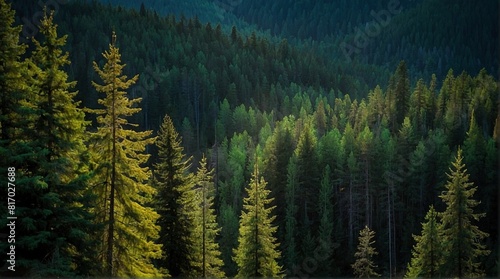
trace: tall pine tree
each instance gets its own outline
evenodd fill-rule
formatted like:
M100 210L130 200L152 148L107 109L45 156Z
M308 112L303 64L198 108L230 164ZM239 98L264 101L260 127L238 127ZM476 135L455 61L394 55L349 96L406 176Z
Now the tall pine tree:
M159 265L169 270L170 274L175 277L188 274L192 268L190 256L192 252L193 241L190 237L193 230L192 212L194 205L194 194L192 190L193 184L193 177L189 172L192 157L186 158L183 153L182 140L175 128L171 118L166 115L160 128L156 143L158 150L158 160L155 166L155 186L158 192L155 198L155 203L157 211L160 216L157 223L161 228L159 242L162 246L163 256L164 258Z
M155 138L151 137L152 131L144 131L140 132L128 127L136 127L136 124L130 123L126 119L142 110L134 106L142 99L128 99L126 90L137 81L138 75L130 79L121 73L125 65L121 63L121 56L116 45L116 36L113 31L112 40L109 49L102 54L106 61L102 69L94 61L94 69L102 80L103 84L92 82L97 91L103 93L107 96L97 101L105 108L91 110L97 117L98 126L97 131L92 133L91 144L96 174L94 178L96 193L99 199L95 212L99 214L97 221L107 225L102 235L101 259L105 269L105 275L115 277L157 277L162 274L153 266L152 260L161 257L160 245L155 243L158 236L159 228L155 223L159 216L149 205L155 192L154 188L146 183L151 175L149 168L144 166L150 156L144 152L146 145L154 143Z
M267 182L260 176L257 163L256 162L251 180L246 189L248 196L244 198L243 210L241 216L238 243L238 247L234 252L235 254L234 259L238 266L238 273L236 277L242 278L257 277L282 277L281 267L277 263L280 253L276 239L273 235L277 229L272 223L276 217L271 215L274 207L267 206L273 201L269 197L270 191L266 189Z
M192 264L195 268L191 275L196 277L207 278L220 278L224 277L224 273L221 269L223 262L220 257L221 253L219 249L219 245L215 240L220 231L216 219L215 211L213 207L214 203L214 188L213 177L214 169L208 170L206 157L202 156L196 176L197 183L195 197L196 204L194 221L195 227L192 236L194 243L193 247L194 251L192 257Z
M27 83L20 83L21 87L28 84L28 88L22 89L18 85L5 88L8 94L10 88L20 90L11 92L10 100L17 98L19 93L24 93L25 100L21 100L11 108L10 123L3 132L9 137L15 132L20 141L10 146L15 164L9 165L17 167L17 195L23 197L18 204L19 223L24 224L18 227L17 251L20 256L17 275L34 276L62 276L91 275L95 265L92 257L93 243L89 233L94 229L89 211L92 199L87 191L88 173L86 154L83 138L85 129L84 114L73 99L77 92L70 92L76 82L68 82L68 75L62 68L69 63L68 54L62 52L67 36L57 37L57 26L53 22L53 17L45 14L40 23L39 29L42 36L42 42L34 40L35 48L27 62L29 66L26 72ZM23 118L16 117L16 113L23 113ZM12 75L9 82L14 82L13 78L19 75ZM11 62L4 65L15 67ZM11 54L20 53L13 49Z
M481 230L473 223L477 221L486 214L473 213L473 209L480 203L472 198L478 187L469 181L469 175L463 162L462 150L459 148L455 159L448 175L448 181L445 186L446 190L440 196L446 205L446 210L440 214L442 221L442 232L441 239L444 246L445 260L442 270L442 275L449 277L459 277L457 278L483 276L484 272L481 268L481 257L491 253L481 241L489 235Z
M318 246L316 250L322 253L318 253L321 257L319 265L320 265L320 275L325 276L332 275L333 267L332 265L333 261L332 259L334 246L333 241L334 222L333 221L333 205L332 201L333 191L333 185L331 181L331 173L330 166L326 164L321 182L318 204L318 209L320 217L320 222L318 236Z

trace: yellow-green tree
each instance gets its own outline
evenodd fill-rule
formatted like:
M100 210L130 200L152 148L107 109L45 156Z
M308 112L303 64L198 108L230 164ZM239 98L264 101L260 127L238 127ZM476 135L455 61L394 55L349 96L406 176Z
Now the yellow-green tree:
M261 277L282 277L281 267L278 265L277 261L281 254L278 248L278 244L274 234L278 228L272 225L272 223L276 217L271 215L275 206L269 206L273 199L268 197L271 191L266 189L267 182L261 177L256 162L249 185L248 183L246 190L248 196L244 198L243 209L241 215L238 242L238 247L234 251L235 254L234 259L238 266L238 273L236 277L242 278Z
M449 277L477 277L484 276L484 272L481 268L481 256L489 255L490 251L480 242L489 235L481 230L474 223L486 215L482 213L474 213L473 209L480 203L472 198L477 189L472 182L469 182L469 174L467 174L466 166L462 162L463 158L461 149L459 148L455 159L448 175L448 181L445 186L446 189L440 196L447 206L445 211L440 214L442 222L441 235L445 260L442 266L442 275Z
M5 3L5 0L0 0L0 63L1 67L0 76L0 134L2 142L15 138L14 131L14 126L21 120L20 113L20 102L23 98L23 89L26 85L22 73L26 71L20 57L25 53L26 45L19 43L19 36L23 26L13 26L15 20L14 16L15 12L11 9L10 4ZM2 156L2 160L8 158L8 156Z
M158 237L159 228L155 223L159 216L149 205L156 190L146 183L151 175L149 168L144 165L150 156L144 152L146 145L154 143L155 138L151 137L152 130L139 132L134 129L137 125L128 122L128 118L142 109L134 107L141 99L129 99L125 90L135 83L138 79L137 75L130 79L121 73L125 65L121 63L121 56L116 45L116 36L113 32L112 41L108 50L102 54L106 61L102 69L94 61L94 69L102 80L102 84L92 82L98 92L105 93L105 97L97 101L105 108L90 110L97 115L98 130L92 133L91 144L95 168L94 186L99 199L96 211L99 222L106 225L102 238L100 257L105 268L105 275L112 277L158 277L162 275L153 265L151 261L161 256L161 245L154 243Z
M421 235L415 235L413 236L416 242L413 248L411 262L408 266L408 270L405 277L410 278L434 278L439 276L439 271L443 260L442 245L439 238L439 234L440 224L438 220L438 214L432 205L425 217L425 223L422 224L422 231Z
M356 276L360 278L369 278L373 276L376 277L380 276L375 270L376 266L373 261L373 256L377 255L378 253L372 245L376 242L371 240L375 236L375 232L371 230L368 226L364 226L366 227L360 231L359 240L358 246L355 254L356 260L352 267Z
M10 274L17 276L57 276L66 277L78 275L91 275L95 267L92 254L93 244L90 234L94 227L90 210L92 198L87 191L88 173L88 162L83 138L86 125L83 112L74 98L77 92L71 91L76 82L68 81L68 75L64 70L64 66L69 64L68 53L63 51L66 41L66 36L59 37L57 33L57 25L53 23L53 17L45 14L39 24L40 40L33 40L34 46L31 56L26 59L26 68L11 61L5 61L6 70L20 71L16 73L5 73L2 80L10 82L1 95L8 94L5 100L17 100L8 111L4 111L10 119L6 122L1 121L4 129L2 133L10 153L6 156L11 160L8 167L17 171L17 194L20 198L16 209L19 219L16 240L18 259L17 274ZM10 51L2 52L2 57L19 54L19 50L7 45L4 49L10 47ZM25 81L14 80L24 75ZM12 39L19 34L11 33ZM5 6L1 2L3 15Z
M221 278L225 276L222 270L223 262L221 259L221 253L219 249L219 245L215 240L220 231L216 218L214 206L214 186L213 177L214 169L208 170L206 157L203 156L200 162L200 165L196 174L195 198L194 219L194 229L192 233L193 245L192 264L195 268L190 275L201 278Z

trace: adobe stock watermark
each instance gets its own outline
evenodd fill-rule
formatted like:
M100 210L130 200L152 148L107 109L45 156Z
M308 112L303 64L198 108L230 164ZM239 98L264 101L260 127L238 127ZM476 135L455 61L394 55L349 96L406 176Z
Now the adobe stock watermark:
M387 27L394 16L401 13L402 9L399 0L390 0L387 6L387 9L383 9L377 12L371 9L370 16L374 19L371 21L366 23L364 29L357 27L355 29L355 34L354 38L352 42L343 42L339 45L344 55L349 62L353 61L352 60L352 56L359 53L369 44L370 40L380 35L383 28Z
M36 12L30 19L26 17L22 18L23 25L22 34L20 41L23 43L28 43L31 38L35 36L38 32L40 23L44 16L44 10L53 11L56 15L60 8L60 4L63 5L67 3L67 0L48 0L46 1L38 0L38 5L42 8Z

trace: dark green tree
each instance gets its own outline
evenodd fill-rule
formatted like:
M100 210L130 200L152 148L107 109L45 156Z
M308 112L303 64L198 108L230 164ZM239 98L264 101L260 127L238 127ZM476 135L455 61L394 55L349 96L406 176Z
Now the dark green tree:
M375 270L376 266L373 261L373 256L377 255L378 253L373 246L376 241L372 240L375 235L375 232L371 230L368 226L364 226L366 227L360 231L360 234L358 239L359 241L356 253L355 254L356 261L352 266L355 275L359 278L369 278L373 276L376 277L380 276Z
M151 136L152 131L144 131L140 132L129 128L137 126L126 119L142 110L136 106L142 98L128 99L126 90L137 81L138 76L128 79L122 72L125 65L121 63L121 56L116 45L116 36L113 31L112 40L109 49L103 53L105 63L102 69L94 61L94 69L102 80L103 84L92 82L97 91L105 93L105 97L97 101L105 108L91 110L97 117L98 128L96 132L91 133L91 146L96 174L94 178L95 190L99 200L95 210L98 215L97 222L105 224L106 228L102 234L102 250L98 252L105 267L105 275L115 277L157 277L162 274L153 265L152 260L160 258L161 254L160 245L155 243L158 237L159 228L155 223L159 216L149 205L155 192L154 188L147 184L152 172L145 165L150 155L145 153L146 146L153 143L155 138Z
M445 186L446 190L439 196L446 205L446 209L440 215L442 221L441 236L443 247L445 261L442 267L442 275L461 278L483 276L484 272L481 267L481 257L491 253L481 241L488 236L488 234L480 230L474 223L486 215L481 213L474 213L474 209L480 202L473 199L473 195L477 191L477 187L471 182L469 182L469 175L463 162L462 150L459 147L457 154L448 174L448 181Z
M76 92L71 91L76 82L69 82L67 73L62 69L69 63L68 54L63 52L67 36L57 37L57 26L53 22L53 17L45 14L39 25L42 41L34 40L34 49L27 61L29 66L14 76L6 72L3 81L15 82L14 78L25 72L26 83L22 81L16 85L9 85L2 94L6 93L10 95L7 99L11 101L25 93L24 100L20 99L5 116L13 118L6 122L14 125L5 125L7 138L15 134L18 141L11 141L9 158L15 159L8 165L17 167L17 195L21 198L16 209L19 215L19 224L26 224L17 228L19 237L16 241L17 253L22 256L18 260L18 275L31 276L61 276L90 275L89 269L96 269L92 255L93 242L90 233L94 228L89 210L92 199L87 191L88 173L88 163L85 146L83 140L85 128L84 113L74 99ZM15 65L12 61L5 61L6 68L12 70ZM2 55L17 55L18 50L12 49ZM9 36L17 37L15 33Z
M188 274L192 268L190 255L192 251L193 241L190 237L193 229L193 221L189 218L194 205L192 188L194 183L193 179L193 175L189 173L192 157L186 158L183 153L182 140L175 128L171 118L166 115L160 128L156 144L158 151L158 160L155 166L155 184L158 192L155 199L156 210L160 216L157 223L161 227L159 241L162 246L163 255L164 259L158 265L169 270L170 275L175 277Z
M393 124L392 122L393 131L397 131L402 123L409 110L410 98L410 84L408 72L407 67L405 61L401 61L398 66L394 75L394 85L392 94L394 94L395 109L394 113Z
M272 223L276 217L271 214L274 208L269 206L272 201L269 197L270 191L266 189L267 182L261 177L256 162L251 180L246 189L248 196L244 198L243 210L241 215L238 242L238 248L234 250L234 259L238 266L238 273L236 277L244 278L255 277L282 277L281 267L277 263L281 253L278 249L278 244L274 235L277 229Z
M293 269L297 266L299 259L297 248L297 227L296 214L297 212L296 197L299 185L297 174L297 162L296 156L292 156L289 161L287 168L287 181L285 193L285 201L286 206L285 210L284 235L284 262L287 269L288 275L294 276Z
M408 278L434 278L439 277L439 271L444 260L443 255L442 244L440 240L440 224L438 219L438 215L433 206L431 206L425 217L425 221L422 225L422 231L421 235L415 235L413 236L416 243L413 247L411 263L408 264L408 268L405 277Z
M330 167L328 164L323 171L319 195L318 206L318 210L320 218L320 222L317 240L317 247L315 250L320 257L318 264L320 268L318 275L323 276L332 276L333 265L332 267L333 262L332 257L334 252L333 237L334 226L333 213L333 185L331 181L331 172Z

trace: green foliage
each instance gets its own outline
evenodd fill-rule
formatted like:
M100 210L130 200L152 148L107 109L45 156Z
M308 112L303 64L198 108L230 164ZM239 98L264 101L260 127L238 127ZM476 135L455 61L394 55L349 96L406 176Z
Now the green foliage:
M377 255L378 253L372 245L376 242L371 239L375 236L375 232L369 229L367 225L365 228L360 231L359 237L359 241L356 253L355 252L356 261L352 266L355 275L359 278L369 278L372 276L380 276L375 270L376 266L373 261L373 256Z
M296 216L297 210L296 200L297 196L297 191L299 187L299 183L297 175L297 161L296 156L292 156L287 167L287 182L285 190L285 221L284 247L284 254L283 252L285 266L291 269L296 266L299 260L299 257L296 245L298 236ZM292 271L288 270L288 274Z
M413 248L411 263L408 264L408 269L405 278L434 278L439 277L441 266L444 260L444 256L442 244L440 237L440 224L438 219L438 215L433 206L431 206L425 217L425 223L422 223L422 231L421 235L415 235L413 236L416 243Z
M142 99L129 99L125 91L138 80L138 76L128 79L122 72L125 65L121 63L121 56L116 45L116 36L113 32L112 42L103 54L106 61L102 69L94 61L94 68L104 84L93 82L94 88L106 96L98 101L105 108L91 110L97 117L98 127L96 132L91 133L91 150L96 174L93 179L98 200L96 208L97 222L106 225L104 232L97 231L97 235L102 234L101 250L97 251L108 276L130 277L157 277L162 274L152 265L152 260L161 257L160 245L155 243L160 228L155 224L159 216L149 205L152 197L155 193L155 189L147 184L151 174L149 168L144 166L150 156L144 152L146 145L154 143L155 138L150 137L152 131L139 132L126 127L137 126L126 119L142 109L135 107Z
M207 170L207 161L205 157L202 157L196 176L195 196L196 206L194 216L194 229L192 233L193 245L193 251L191 254L191 263L194 268L189 275L195 277L199 277L220 278L224 277L224 273L221 269L223 265L223 261L220 258L221 253L219 249L219 245L215 240L220 231L216 219L215 211L213 207L214 199L213 169Z
M388 2L374 1L367 4L357 0L339 3L287 1L244 1L228 10L214 1L200 0L175 6L173 13L203 3L207 8L190 10L188 15L207 10L200 18L224 15L223 24L201 23L200 19L159 15L149 7L164 8L166 3L146 3L137 11L103 5L96 1L70 1L57 11L58 30L68 34L67 44L51 30L53 49L45 49L43 31L27 49L17 39L22 28L13 26L14 15L4 3L1 11L0 82L0 157L2 169L15 164L18 171L19 192L27 201L18 204L19 217L24 216L21 230L19 266L32 266L20 273L28 275L32 271L60 276L104 276L110 259L106 243L123 241L135 242L129 254L142 255L139 246L156 251L148 256L164 276L168 268L173 276L201 276L203 226L200 220L200 187L188 154L200 159L202 153L211 154L206 163L215 167L213 209L221 229L213 234L220 248L224 274L234 277L239 271L232 254L238 245L239 215L243 206L244 188L251 179L253 166L258 163L272 199L276 243L282 243L283 257L275 261L291 276L342 276L351 274L356 233L366 224L377 232L376 250L382 251L378 263L384 276L394 276L410 262L413 237L430 203L442 211L445 205L438 200L446 181L446 170L451 152L461 145L471 181L477 186L475 210L494 217L499 208L496 193L498 177L498 83L483 69L475 77L461 71L466 68L475 73L481 66L490 69L496 52L494 23L447 41L447 34L455 34L474 18L490 22L493 0L477 5L469 1L409 1L399 15L391 14L391 22L348 63L343 61L339 43L353 40L355 30L370 26L371 8L376 13L386 9ZM140 79L112 79L129 87L116 90L131 99L116 125L104 113L112 98L98 101L100 93L92 88L93 62L110 41L110 27L124 36L120 50L129 66L121 69L126 74L141 73ZM486 276L496 276L497 218L481 218L476 224L492 236L485 239L485 247L494 253L481 258ZM113 128L128 129L128 133L160 128L165 114L170 116L155 147L146 146L151 134L138 136L139 140L111 140ZM269 24L270 33L288 35L297 33L296 38L272 38L254 29L241 29L234 13L252 22ZM28 29L32 27L25 17L38 8L33 1L17 0L12 3ZM86 126L80 104L101 115L89 114L89 147L93 151L89 159L81 135ZM421 24L428 10L438 8L464 20L450 27L449 14L431 13L432 21ZM110 208L115 220L125 218L128 232L118 234L121 223L110 229ZM131 146L114 166L110 156L122 145ZM156 190L129 188L124 192L118 179L126 185L151 183ZM320 249L323 240L336 248L326 261ZM154 214L137 206L154 207L160 215L156 229ZM399 66L388 81L389 71L404 57L411 57ZM159 238L154 246L133 239L154 240L157 233ZM142 227L136 225L139 215L149 216ZM135 269L153 274L152 264ZM321 265L314 269L306 259L316 259ZM145 166L155 166L153 179ZM155 159L149 163L143 148ZM183 143L173 127L180 127ZM115 252L119 261L127 253ZM474 46L454 42L474 41ZM88 184L89 169L95 178ZM164 257L157 258L160 244ZM141 5L122 0L123 5ZM254 162L254 152L263 162ZM127 174L141 173L141 179ZM65 228L73 228L69 238ZM77 245L66 250L66 243ZM314 18L304 23L307 14ZM475 49L486 50L478 56ZM315 37L329 40L314 42ZM384 66L366 66L373 62ZM464 5L466 12L457 12ZM323 172L328 164L329 174Z
M13 26L15 12L5 0L1 0L0 3L0 57L0 63L2 66L0 73L0 90L1 94L0 111L0 123L2 148L11 144L16 135L15 126L18 122L17 128L22 127L19 122L22 120L20 106L26 90L26 85L23 78L23 74L26 70L25 65L21 60L21 56L25 53L26 45L19 43L19 37L22 27L20 26ZM2 158L8 158L8 156L2 156ZM2 168L6 166L2 164Z
M76 92L70 92L76 82L69 82L67 73L62 69L69 62L67 53L63 54L62 49L65 45L66 37L57 37L57 27L53 22L53 16L45 14L40 23L41 42L34 40L35 47L27 61L28 67L19 63L18 59L23 50L23 46L13 47L17 40L5 41L5 34L1 37L6 43L2 56L6 73L2 72L2 81L16 84L2 86L2 106L23 95L8 111L2 110L10 119L2 124L2 147L7 147L9 153L2 155L2 168L15 168L17 192L13 201L17 200L17 206L12 214L18 215L16 230L18 236L15 243L18 263L16 274L20 276L63 276L92 275L95 268L95 243L91 237L91 232L97 227L92 224L93 215L89 212L94 198L87 192L88 182L88 161L87 150L83 142L85 127L84 114L74 99ZM6 22L12 22L12 13L5 11L9 7L2 1L1 12L7 14ZM11 32L12 40L16 35L17 29L8 27L6 31ZM16 80L24 74L26 81ZM21 71L16 73L11 70Z
M320 222L317 241L317 248L321 253L322 259L318 264L321 270L318 274L324 276L332 275L333 265L332 257L334 252L333 236L334 226L332 201L333 191L333 185L331 182L331 170L329 165L326 165L322 177L318 203L318 210L320 218Z
M157 223L160 227L160 236L158 241L162 246L163 258L158 265L168 270L171 276L178 276L189 273L193 267L190 258L194 241L191 236L194 228L192 217L194 206L194 194L192 190L193 183L193 175L188 172L192 157L186 159L183 153L182 140L176 130L170 117L166 115L160 128L156 142L158 150L158 159L155 165L155 185L157 192L154 202L156 210L159 215Z
M483 213L474 213L474 208L480 203L472 198L478 187L469 181L469 176L463 162L462 150L459 147L457 154L448 174L448 181L445 186L446 190L440 196L446 205L446 210L440 214L442 222L441 235L441 239L445 256L445 260L441 271L444 276L473 277L484 276L484 272L481 267L481 257L489 254L490 252L485 245L480 242L489 235L480 230L474 223L486 215Z
M239 221L238 216L233 207L230 205L223 204L220 208L219 218L219 222L221 229L219 244L220 243L222 258L224 262L224 271L227 276L236 276L238 267L233 258L233 251L238 245L238 237Z
M256 163L249 185L246 189L248 196L244 198L243 210L241 214L238 242L238 248L234 250L235 255L234 259L238 266L238 273L236 277L244 278L255 277L281 277L282 273L281 268L277 261L281 254L278 248L278 244L274 235L277 229L272 223L276 217L271 214L274 207L268 205L273 201L269 197L270 191L266 189L267 182L260 176L258 168Z

